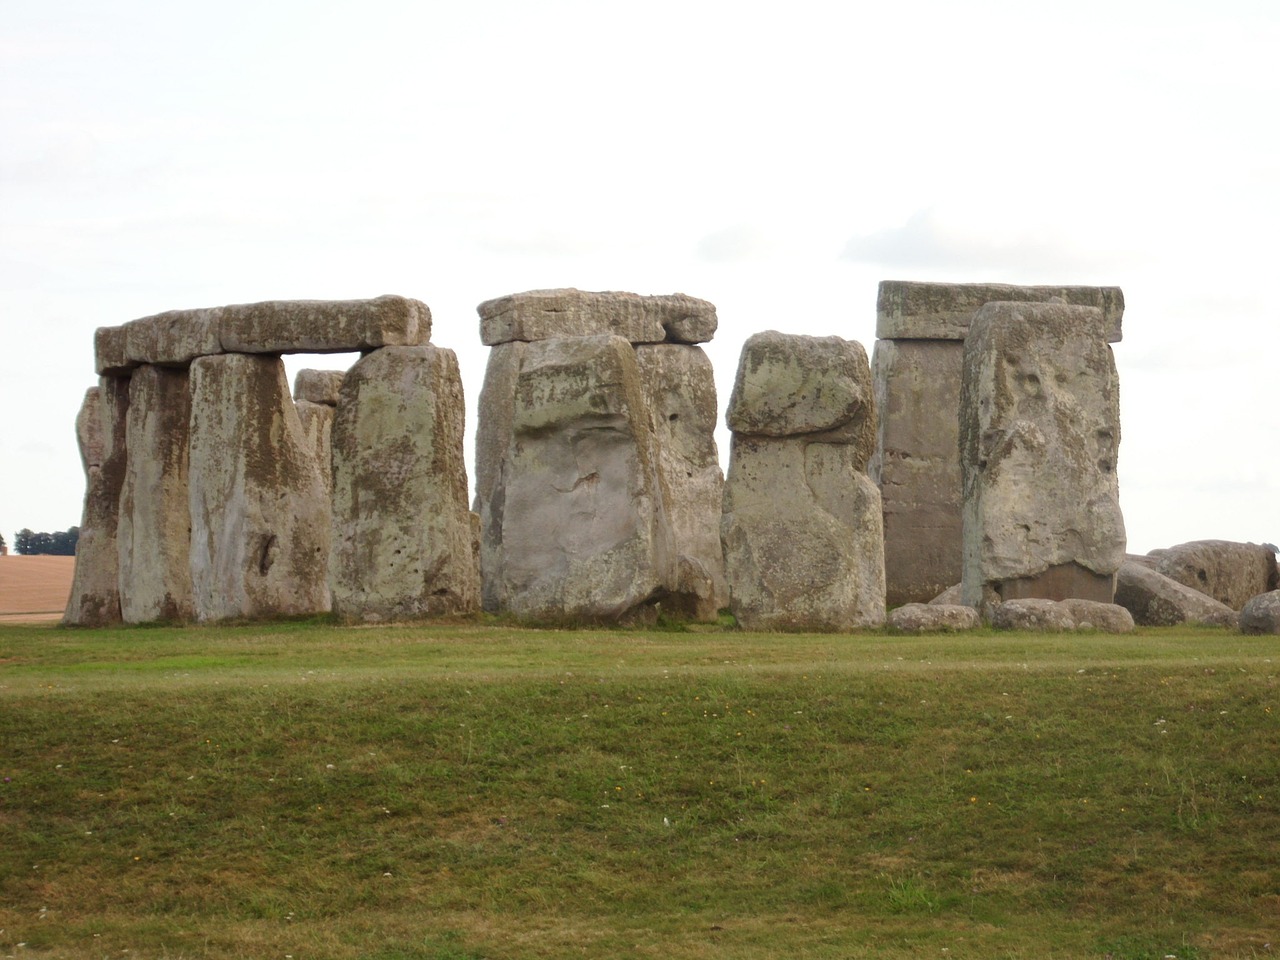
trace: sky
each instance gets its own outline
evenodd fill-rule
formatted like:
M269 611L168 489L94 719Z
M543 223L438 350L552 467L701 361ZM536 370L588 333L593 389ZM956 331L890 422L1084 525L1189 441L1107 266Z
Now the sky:
M1021 0L745 3L653 0L649 3L224 0L214 5L145 0L0 0L0 534L78 525L84 488L73 423L85 389L94 384L93 329L168 310L272 299L352 299L395 293L426 301L434 316L433 342L458 353L468 405L468 464L485 361L475 305L512 292L555 287L691 294L716 304L721 327L708 347L724 412L743 340L761 330L848 337L873 350L879 280L1119 285L1125 292L1124 340L1114 346L1121 387L1120 491L1131 553L1204 538L1280 543L1280 310L1274 292L1280 218L1280 6L1270 0L1032 3ZM287 366L346 367L351 357L290 359ZM717 436L727 466L728 434Z

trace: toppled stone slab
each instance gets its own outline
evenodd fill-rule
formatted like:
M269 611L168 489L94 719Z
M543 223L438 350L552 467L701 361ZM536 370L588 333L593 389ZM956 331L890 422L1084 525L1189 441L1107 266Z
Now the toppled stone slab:
M1072 616L1077 630L1095 630L1100 632L1117 634L1132 632L1135 626L1133 618L1129 611L1119 604L1076 598L1069 598L1060 602Z
M533 342L559 338L605 335L618 335L633 343L699 343L711 340L718 325L714 304L682 294L647 296L622 292L590 292L564 288L530 291L489 300L479 305L482 343L491 346L513 341Z
M333 527L329 576L334 614L342 620L386 621L472 613L480 608L480 576L473 544L472 518L467 503L467 480L463 452L464 399L456 357L452 350L425 345L383 348L369 353L353 366L343 381L332 432L333 492Z
M333 407L337 405L341 388L345 375L344 371L309 369L300 369L295 377L293 396L295 400Z
M189 451L191 538L190 564L195 614L200 621L308 614L328 611L330 605L326 574L329 549L329 501L313 452L307 447L280 358L268 355L229 354L195 359L190 368L192 404Z
M961 341L878 340L873 351L872 371L878 420L875 452L867 472L880 489L883 503L887 602L892 606L928 600L962 578L962 480L959 459L959 410L963 349Z
M724 483L714 435L718 412L713 369L705 353L698 346L675 344L639 345L635 349L643 392L648 402L654 428L659 474L666 493L667 513L679 559L677 581L661 605L664 613L699 621L713 621L729 600L719 529Z
M1137 562L1126 560L1118 569L1115 602L1130 611L1136 624L1144 626L1168 626L1188 622L1197 622L1218 626L1236 626L1239 614L1228 606L1205 595Z
M1251 597L1277 589L1276 554L1264 545L1218 540L1203 540L1184 543L1155 552L1156 568L1164 575L1221 602L1235 610L1240 610Z
M101 422L101 461L98 469L87 471L87 487L77 547L73 582L63 621L66 625L97 627L121 622L117 539L120 496L127 468L126 426L129 402L129 379L124 377L101 378L98 399ZM82 457L89 459L83 450Z
M1274 590L1256 596L1247 601L1240 613L1239 625L1242 632L1248 634L1280 634L1280 590Z
M843 630L882 624L885 618L883 528L879 491L863 472L874 441L874 411L867 358L860 345L834 337L814 338L769 332L750 337L743 349L726 420L734 433L721 522L721 537L733 613L741 626L755 630Z
M677 557L663 493L649 409L632 345L620 336L598 336L535 341L525 347L515 382L509 443L495 477L486 475L492 507L486 523L501 525L489 546L502 550L498 572L486 568L485 578L501 577L495 589L499 607L525 619L611 621L648 617L676 582Z
M1102 311L1105 339L1109 342L1120 342L1124 306L1123 291L1118 287L1059 286L1023 286L1007 284L968 284L898 281L881 281L877 304L877 337L885 339L923 339L963 341L967 336L971 319L977 310L991 302L1047 302L1056 298L1069 305L1094 307Z
M1035 598L1026 598L994 603L990 608L990 623L994 629L1042 632L1067 632L1075 629L1075 622L1069 609L1058 601Z
M1124 558L1125 530L1119 504L1116 461L1120 432L1117 372L1105 337L1102 311L1060 304L988 303L975 314L965 346L960 416L960 456L964 490L964 603L980 608L1002 599L1037 597L1059 599L1071 596L1110 602L1112 578Z
M937 604L907 603L888 613L887 624L890 628L909 633L955 632L978 628L981 624L979 615L973 608L957 604Z
M119 506L118 549L121 614L125 623L144 623L162 621L190 621L194 616L190 568L190 519L188 477L188 445L190 406L189 373L144 364L135 370L130 380L126 437L127 467Z

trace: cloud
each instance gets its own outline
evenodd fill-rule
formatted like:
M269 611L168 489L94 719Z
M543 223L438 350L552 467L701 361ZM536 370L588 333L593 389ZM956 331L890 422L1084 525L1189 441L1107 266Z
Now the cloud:
M700 260L715 263L737 262L745 260L768 250L768 239L756 228L746 224L736 224L706 235L698 242L696 252Z

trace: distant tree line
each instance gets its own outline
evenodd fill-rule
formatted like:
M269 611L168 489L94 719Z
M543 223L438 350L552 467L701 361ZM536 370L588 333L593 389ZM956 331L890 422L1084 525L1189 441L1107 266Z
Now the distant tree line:
M35 532L25 528L15 533L14 546L15 552L20 555L47 555L74 556L79 536L79 526L73 526L66 531L53 533Z

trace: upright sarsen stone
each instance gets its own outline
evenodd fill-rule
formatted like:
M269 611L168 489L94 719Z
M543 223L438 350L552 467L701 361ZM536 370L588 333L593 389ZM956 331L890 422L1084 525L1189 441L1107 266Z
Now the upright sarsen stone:
M188 482L188 444L191 403L188 372L146 365L138 367L131 376L126 436L128 450L126 475L121 495L118 540L121 611L125 623L192 620L194 613L189 560L191 527Z
M874 410L868 361L860 344L835 337L815 338L770 332L754 335L744 345L727 416L733 439L724 495L721 536L733 615L746 629L841 630L881 624L885 620L883 534L879 493L864 471L874 440Z
M425 345L376 349L356 363L343 380L332 431L333 526L329 575L334 613L341 619L375 621L470 613L480 608L480 582L467 497L467 481L463 452L464 408L462 386L456 358L452 350Z
M1118 380L1102 310L1058 304L1004 303L989 303L976 313L965 342L960 421L960 444L964 494L963 602L984 609L1001 600L1031 598L1062 600L1074 597L1111 603L1116 573L1124 559L1125 531L1119 504L1116 459L1120 436Z
M129 402L129 377L103 377L96 395L91 391L86 396L81 416L85 423L81 453L86 466L87 483L72 587L63 621L67 625L100 626L121 622L117 537L120 499L127 467L126 427ZM94 430L88 423L96 407L100 423L98 465L93 465Z
M316 613L330 609L326 573L329 548L329 501L312 452L307 449L280 357L269 355L228 354L196 359L190 367L192 406L190 424L189 498L192 532L190 563L195 614L202 621Z

